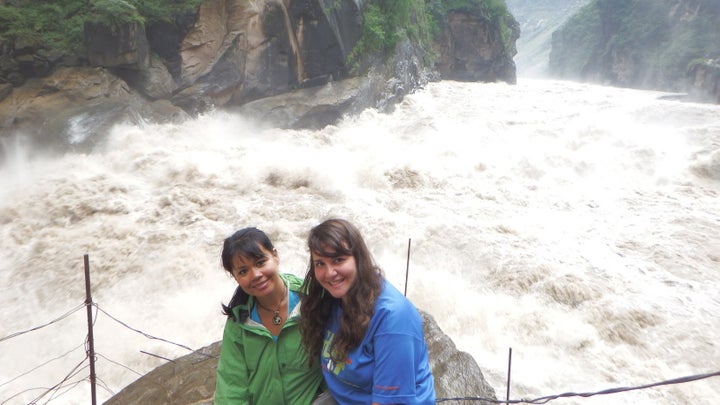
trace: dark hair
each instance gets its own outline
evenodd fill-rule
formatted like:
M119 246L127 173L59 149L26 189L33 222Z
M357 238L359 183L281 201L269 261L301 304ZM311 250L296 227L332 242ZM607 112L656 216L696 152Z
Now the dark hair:
M263 248L271 253L275 248L266 234L262 231L253 227L248 227L239 230L229 237L224 240L223 249L221 255L222 265L225 270L232 274L232 262L234 256L240 255L257 260L266 257L262 250ZM228 305L222 305L223 314L230 317L234 317L231 309L236 306L247 303L249 296L239 285L235 291L233 297ZM249 314L246 310L240 312L240 322L244 322Z
M381 290L382 271L376 264L359 231L354 225L344 219L329 219L311 229L308 238L308 249L322 256L333 257L353 255L357 271L355 281L344 298L343 311L338 332L330 349L330 356L337 361L343 361L349 351L357 347L363 339L373 313L375 302ZM315 277L313 260L311 256L303 288L308 293L301 298L301 326L302 343L309 355L309 361L311 365L320 354L324 339L323 332L330 320L332 305L340 301L324 290Z

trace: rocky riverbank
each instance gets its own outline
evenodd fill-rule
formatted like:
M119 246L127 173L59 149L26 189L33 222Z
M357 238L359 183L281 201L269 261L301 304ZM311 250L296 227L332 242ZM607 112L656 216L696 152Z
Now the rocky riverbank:
M215 372L220 351L220 341L215 343L159 367L129 385L106 402L105 405L144 404L200 404L207 405L212 404L216 379ZM429 350L431 367L433 373L437 398L455 398L472 397L496 400L495 391L484 378L482 371L470 354L458 350L453 342L438 326L434 319L428 314L422 311L425 337ZM453 401L452 404L483 405L491 405L490 401L475 400L471 401Z

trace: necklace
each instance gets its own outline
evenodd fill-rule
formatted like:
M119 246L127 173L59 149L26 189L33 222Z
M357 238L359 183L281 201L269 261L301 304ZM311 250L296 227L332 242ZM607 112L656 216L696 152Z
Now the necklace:
M269 312L273 312L273 315L271 319L273 325L279 325L282 323L283 319L280 314L280 312L282 305L285 300L285 296L287 295L287 286L285 285L285 289L283 297L277 309L273 310L273 309L268 308L261 304L259 300L256 300L256 303L262 308Z

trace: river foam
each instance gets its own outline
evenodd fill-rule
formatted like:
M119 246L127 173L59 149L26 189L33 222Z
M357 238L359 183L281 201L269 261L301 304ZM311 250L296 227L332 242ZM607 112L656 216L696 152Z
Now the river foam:
M500 396L505 390L508 349L513 348L512 398L531 398L571 391L582 392L647 383L720 370L720 304L716 288L720 280L720 184L716 167L720 146L720 106L677 102L661 98L662 94L557 81L519 79L518 85L436 82L406 98L391 115L370 110L318 131L268 129L244 117L217 111L180 125L116 126L91 152L36 156L22 143L15 143L0 175L0 337L41 325L75 308L81 309L58 323L0 342L0 401L25 404L65 378L76 365L83 367L85 334L83 255L89 254L94 301L104 312L95 313L95 344L101 401L166 360L188 352L175 345L141 335L114 321L108 314L145 333L197 349L221 338L223 323L219 304L228 301L235 285L219 266L221 240L239 227L256 226L268 232L279 250L282 271L303 275L308 265L304 239L309 228L329 216L344 216L359 225L389 280L404 289L408 242L412 242L407 294L417 306L431 313L462 350L471 352ZM711 404L720 401L720 378L587 399L567 399L562 403ZM89 398L88 369L80 369L52 403L79 403Z

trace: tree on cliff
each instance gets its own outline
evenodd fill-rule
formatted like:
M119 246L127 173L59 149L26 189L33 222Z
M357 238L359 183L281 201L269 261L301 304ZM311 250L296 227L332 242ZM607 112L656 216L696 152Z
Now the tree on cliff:
M83 37L83 26L86 21L102 21L113 23L132 21L145 22L166 20L176 13L197 7L203 0L57 0L50 2L43 0L7 0L0 4L0 42L10 42L41 49L75 53L82 51Z
M290 115L271 119L287 126L315 126L327 124L343 115L372 107L386 112L406 94L432 79L515 82L515 43L520 29L502 0L263 0L252 1L190 0L6 0L0 7L0 99L14 118L4 121L6 130L16 130L31 120L16 119L25 109L20 88L31 78L44 77L51 82L56 74L101 75L129 90L136 105L152 104L152 108L136 108L153 118L177 115L163 110L161 100L191 116L214 108L247 106L263 113L273 109L287 113L293 109L270 107L259 102L283 103L274 96L299 94L300 90L322 87L334 87L321 102L316 93L310 98L322 106L315 108L302 99ZM110 99L92 100L96 102L110 107ZM344 85L322 86L330 82L345 81ZM59 99L71 89L55 95Z
M0 5L0 42L12 44L11 48L31 48L80 55L84 54L83 29L86 22L99 22L114 26L130 22L135 22L143 24L161 21L171 21L174 15L197 8L204 0L58 0L51 2L40 0L5 0ZM392 52L398 41L405 37L421 43L429 50L434 37L439 33L448 11L460 11L476 14L496 24L508 45L513 41L511 22L512 18L503 0L369 0L363 9L362 36L348 58L352 65L364 54L380 51ZM285 10L286 17L292 0L276 0ZM297 38L291 34L290 42L297 45ZM299 52L295 52L298 59L302 57Z

